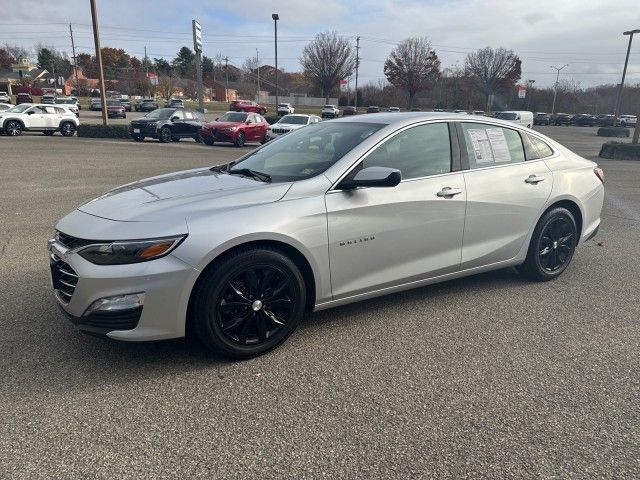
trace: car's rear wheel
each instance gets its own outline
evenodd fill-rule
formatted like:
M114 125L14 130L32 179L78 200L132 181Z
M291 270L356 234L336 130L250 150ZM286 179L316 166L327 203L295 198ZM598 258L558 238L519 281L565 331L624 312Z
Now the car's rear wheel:
M245 142L245 136L243 132L239 132L234 143L235 146L238 147L243 147Z
M47 130L42 132L44 135L49 136L53 135L55 132L52 130Z
M529 247L528 253L525 262L517 268L521 273L534 280L543 281L551 280L561 275L571 262L578 240L578 234L575 218L570 211L559 206L545 213L536 226Z
M160 131L159 135L158 137L160 142L165 143L171 142L172 140L172 135L171 131L169 127L163 127Z
M212 138L206 137L202 137L202 140L205 145L212 146L214 145L214 141Z
M293 261L279 251L268 249L246 249L228 256L207 270L195 289L190 310L197 335L207 347L228 357L239 359L261 355L281 344L295 329L302 319L306 294L304 280L300 271Z
M135 141L140 142L142 142L143 141L145 137L142 135L133 135L132 137Z
M5 125L4 129L5 129L6 134L10 136L18 136L22 134L23 130L23 128L19 121L8 121Z
M74 135L76 131L76 127L73 123L69 122L63 122L60 126L60 131L63 136L68 137L72 136Z

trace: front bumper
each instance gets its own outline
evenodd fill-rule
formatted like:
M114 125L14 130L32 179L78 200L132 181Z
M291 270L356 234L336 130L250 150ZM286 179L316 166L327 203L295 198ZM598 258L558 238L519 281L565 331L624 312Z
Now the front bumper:
M131 123L129 127L129 132L131 136L136 135L142 135L148 137L157 138L158 134L156 125L152 125L150 126L146 124L135 124ZM139 130L139 132L135 132L134 130Z
M134 264L101 266L87 261L74 251L66 248L53 238L49 243L49 252L52 269L51 281L58 304L78 328L89 333L104 335L110 338L128 341L143 341L158 340L181 337L185 334L186 311L191 290L199 274L197 270L170 254L155 260ZM96 312L87 314L88 308L98 300L110 297L144 293L144 305L137 309L131 309L114 313ZM56 262L63 262L65 270L75 276L62 276L64 284L60 283L60 278L56 278Z

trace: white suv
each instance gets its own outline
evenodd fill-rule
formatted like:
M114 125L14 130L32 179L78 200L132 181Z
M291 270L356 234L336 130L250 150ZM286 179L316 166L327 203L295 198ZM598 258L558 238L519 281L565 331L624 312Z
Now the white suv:
M336 105L326 105L322 108L321 117L324 118L335 118L339 117L340 113L340 112Z
M11 100L7 92L5 91L0 91L0 103L6 103L10 104L11 102Z
M620 126L625 127L635 127L637 122L637 117L634 115L619 115L618 119Z
M60 131L63 136L73 136L79 125L79 119L73 113L64 107L44 104L28 104L24 103L13 107L3 112L0 112L0 131L10 136L16 136L21 135L23 131L40 131L47 135L53 135L56 131Z
M280 117L280 115L294 114L295 110L293 106L289 103L279 103L277 109L277 113Z

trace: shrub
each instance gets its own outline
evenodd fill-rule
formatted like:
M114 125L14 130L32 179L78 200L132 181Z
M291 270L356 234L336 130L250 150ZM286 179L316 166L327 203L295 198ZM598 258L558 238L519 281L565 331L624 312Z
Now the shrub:
M629 129L622 127L602 127L598 129L597 134L598 136L609 137L629 137L630 134Z
M623 160L640 160L640 144L624 143L612 141L603 144L600 152L599 157L603 158Z
M128 139L130 138L128 125L108 125L108 126L92 124L82 124L78 127L77 134L79 137L100 138L115 138Z

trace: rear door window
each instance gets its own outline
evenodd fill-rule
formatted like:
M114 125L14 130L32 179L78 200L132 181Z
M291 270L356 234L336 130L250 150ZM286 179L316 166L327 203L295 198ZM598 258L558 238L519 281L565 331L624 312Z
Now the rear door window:
M469 168L474 169L524 162L525 158L523 143L518 132L511 129L487 124L475 123L461 123L469 161Z

